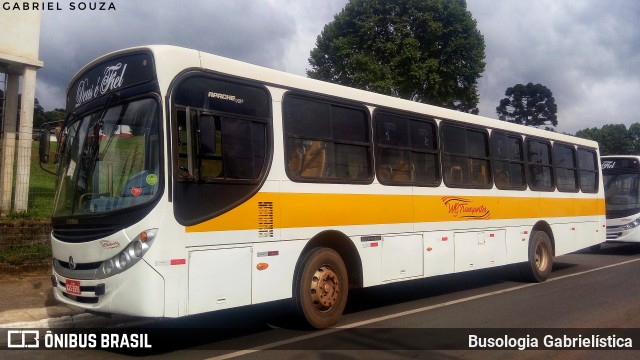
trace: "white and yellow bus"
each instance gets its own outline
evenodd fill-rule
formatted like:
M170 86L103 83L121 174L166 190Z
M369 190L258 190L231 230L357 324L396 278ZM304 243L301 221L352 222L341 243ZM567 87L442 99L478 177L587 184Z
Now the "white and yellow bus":
M166 46L150 46L123 50L103 56L82 68L71 81L67 93L67 117L63 129L52 231L54 295L59 301L91 311L153 317L175 317L291 298L304 319L317 329L334 325L340 318L350 289L518 263L522 272L533 281L545 281L552 268L553 257L598 244L605 240L605 204L597 143L581 139L309 79L188 49Z
M640 156L623 155L601 156L601 165L604 182L607 224L607 234L606 238L608 242L625 242L640 243Z

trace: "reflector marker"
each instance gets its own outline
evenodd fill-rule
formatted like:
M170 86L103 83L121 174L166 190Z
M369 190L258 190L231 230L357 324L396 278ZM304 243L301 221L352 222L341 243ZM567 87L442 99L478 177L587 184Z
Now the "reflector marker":
M269 251L261 252L257 252L257 257L277 256L279 255L279 251L275 250L276 251Z

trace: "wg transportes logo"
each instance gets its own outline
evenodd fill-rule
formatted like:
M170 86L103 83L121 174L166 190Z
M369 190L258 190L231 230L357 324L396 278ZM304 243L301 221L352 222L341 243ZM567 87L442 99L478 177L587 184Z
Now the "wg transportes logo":
M474 201L468 198L462 197L446 196L441 198L443 203L447 208L448 213L454 217L462 219L475 219L482 220L491 218L490 210L485 205L474 203Z

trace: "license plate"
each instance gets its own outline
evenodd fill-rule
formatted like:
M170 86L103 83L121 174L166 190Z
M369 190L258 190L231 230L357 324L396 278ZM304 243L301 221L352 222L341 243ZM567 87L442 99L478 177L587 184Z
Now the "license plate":
M80 295L81 293L80 287L80 283L79 281L71 280L67 279L65 283L66 287L66 292L70 294L76 295Z

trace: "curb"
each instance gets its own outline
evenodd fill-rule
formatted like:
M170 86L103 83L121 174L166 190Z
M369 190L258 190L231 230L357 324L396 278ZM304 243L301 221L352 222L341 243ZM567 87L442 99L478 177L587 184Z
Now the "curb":
M141 318L121 315L115 315L111 317L107 317L86 313L64 316L62 317L41 319L36 321L24 321L5 324L0 324L0 328L9 328L13 329L17 328L32 329L37 328L42 329L65 328L70 329L93 328L110 328L119 327L140 325L155 321L156 319Z

